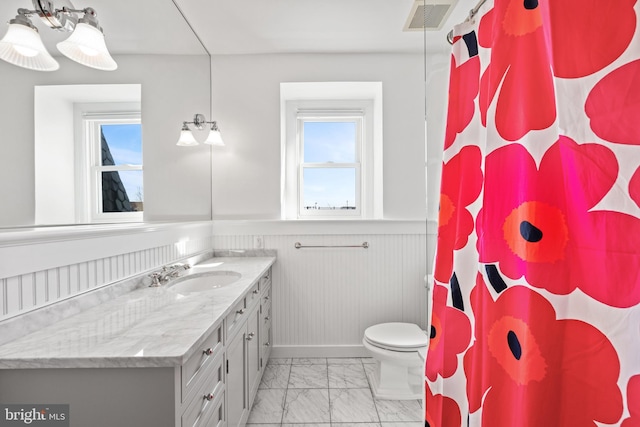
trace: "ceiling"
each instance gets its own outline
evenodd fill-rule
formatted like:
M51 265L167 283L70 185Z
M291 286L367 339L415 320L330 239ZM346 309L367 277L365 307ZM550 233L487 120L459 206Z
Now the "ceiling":
M445 37L453 25L464 20L468 12L475 4L475 0L458 0L455 8L440 31L427 31L426 36L420 31L402 31L415 0L245 0L241 1L219 0L71 0L76 8L93 7L104 30L110 52L117 54L205 54L202 43L210 54L318 53L389 52L423 52L426 44L427 51L447 51L448 47ZM6 22L14 17L18 8L33 9L31 0L0 0L0 19ZM55 44L69 35L52 31L34 19L47 48L55 55ZM69 0L54 0L55 6L69 5ZM4 29L0 29L0 35L4 35Z
M288 53L423 52L425 36L422 31L403 32L403 30L415 0L247 0L239 1L217 0L175 0L211 54ZM429 49L447 49L446 34L454 24L464 20L468 11L475 3L466 8L460 5L474 0L458 0L458 4L441 31L427 31Z

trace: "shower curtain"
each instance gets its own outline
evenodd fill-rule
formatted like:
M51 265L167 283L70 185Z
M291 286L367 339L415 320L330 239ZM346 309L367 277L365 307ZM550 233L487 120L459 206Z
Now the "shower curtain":
M639 4L634 0L488 0L473 19L455 28L451 59L448 113L445 134L429 348L425 368L425 425L431 427L451 426L520 427L640 426L640 36L638 28Z

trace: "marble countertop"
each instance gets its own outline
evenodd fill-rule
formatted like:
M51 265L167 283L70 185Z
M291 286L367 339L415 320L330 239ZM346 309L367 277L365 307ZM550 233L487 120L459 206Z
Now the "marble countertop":
M139 288L23 337L0 346L0 369L53 368L161 367L179 366L184 362L222 321L232 308L275 261L275 257L216 257L202 261L185 272L182 276L217 270L235 271L243 275L235 283L209 291L182 294L170 289L171 281L167 286Z

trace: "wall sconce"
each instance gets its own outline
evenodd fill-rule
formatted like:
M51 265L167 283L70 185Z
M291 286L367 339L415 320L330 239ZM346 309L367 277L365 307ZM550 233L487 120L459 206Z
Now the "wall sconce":
M176 145L181 146L194 146L198 144L193 135L191 130L188 125L192 124L197 130L204 130L206 125L211 125L208 136L204 142L206 144L217 146L225 146L225 145L222 139L220 131L215 121L206 121L205 116L201 114L195 114L193 121L190 122L184 121L181 131L180 136Z
M56 44L59 51L70 59L83 65L100 70L111 71L117 69L117 65L107 50L102 29L98 23L95 10L91 8L75 9L64 7L56 9L51 0L31 0L35 10L19 8L16 17L9 21L9 27L6 34L0 41L0 59L17 66L39 71L54 71L59 69L59 64L47 51L40 37L38 30L28 18L37 15L49 28L64 32L72 32L71 36L65 40Z

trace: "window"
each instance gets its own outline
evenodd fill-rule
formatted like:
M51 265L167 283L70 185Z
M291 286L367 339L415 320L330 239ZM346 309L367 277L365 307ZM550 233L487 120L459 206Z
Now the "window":
M300 204L299 209L299 217L326 216L361 216L361 147L363 112L334 111L332 112L319 112L307 114L298 111L298 149L300 154L298 199Z
M315 97L330 94L333 86L343 97L350 92L335 86L353 85L356 83L292 83L281 86L283 98L283 126L285 130L283 141L283 191L282 210L284 219L339 218L381 218L382 187L381 182L381 125L376 113L376 101L382 97L369 92L370 96L357 96L364 99L303 99L287 100L287 94L291 95L289 84L300 90L301 85L310 85L320 90L315 94L307 94ZM299 98L299 92L293 96Z
M80 206L89 222L134 221L142 221L144 192L143 179L141 122L139 112L110 112L106 113L84 112L82 116L84 160L80 166L81 175L86 178L80 183L82 195Z

